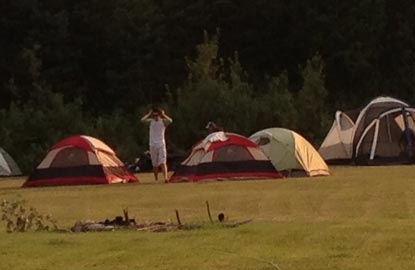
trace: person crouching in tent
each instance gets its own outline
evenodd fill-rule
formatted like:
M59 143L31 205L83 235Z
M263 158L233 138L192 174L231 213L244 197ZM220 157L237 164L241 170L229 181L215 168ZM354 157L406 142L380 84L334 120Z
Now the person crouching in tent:
M224 128L220 127L215 123L211 121L209 121L206 126L205 128L207 129L209 133L205 138L203 141L206 143L210 142L221 141L225 141L228 139L226 134Z
M220 127L215 123L213 121L209 121L206 126L205 128L208 129L209 133L220 132L220 131L224 131L224 129Z
M165 131L167 126L172 123L172 119L162 110L158 108L154 108L141 118L142 122L149 124L149 142L150 154L153 168L154 176L156 181L158 180L158 176L159 168L161 168L164 178L166 184L168 180L167 155L165 137Z

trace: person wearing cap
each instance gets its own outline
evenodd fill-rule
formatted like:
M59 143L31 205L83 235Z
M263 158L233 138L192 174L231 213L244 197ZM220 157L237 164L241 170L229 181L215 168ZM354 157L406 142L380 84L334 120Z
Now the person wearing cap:
M205 128L209 130L209 133L219 132L220 131L224 131L224 129L220 127L215 123L213 121L209 121L206 126Z
M141 118L142 122L149 124L149 141L150 155L152 163L154 176L156 181L158 181L158 173L160 168L161 168L164 178L166 184L168 181L167 154L165 138L165 131L167 126L171 124L173 120L162 110L158 108L154 108Z
M227 137L224 129L220 127L215 123L211 121L209 121L206 126L205 128L208 129L209 133L206 138L202 141L204 141L204 143L209 143L217 141L225 141L228 139Z

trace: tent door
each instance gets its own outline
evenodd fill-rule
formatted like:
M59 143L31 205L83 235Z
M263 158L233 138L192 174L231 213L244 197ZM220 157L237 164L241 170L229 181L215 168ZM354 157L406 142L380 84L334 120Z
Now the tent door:
M355 153L354 157L356 158L357 157L364 139L367 134L371 129L377 122L376 121L372 121L366 128L360 137L356 147ZM372 146L371 151L373 148L373 144L372 142Z
M387 115L386 116L387 131L388 135L388 142L391 143L392 143L391 127L390 126L390 116L389 114Z

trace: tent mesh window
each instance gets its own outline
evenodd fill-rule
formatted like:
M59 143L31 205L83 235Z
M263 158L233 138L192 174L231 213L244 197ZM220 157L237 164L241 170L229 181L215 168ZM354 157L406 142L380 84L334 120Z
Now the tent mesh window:
M341 130L348 130L352 128L353 128L353 124L345 114L341 114L339 119L340 123L339 122Z
M86 150L79 148L74 148L70 147L72 148L67 148L60 151L57 154L51 164L50 167L54 168L73 167L87 165L89 164L88 154Z
M181 163L190 166L199 164L206 155L205 156L205 152L203 149L199 149L197 150L192 152L190 156L184 161Z
M265 137L261 137L257 143L257 144L261 146L268 145L270 143L270 139Z
M379 126L379 130L378 141L376 147L376 156L387 157L392 157L399 156L404 149L401 150L399 144L399 140L401 136L402 132L401 128L398 125L394 119L390 114L380 120Z
M252 156L246 147L237 145L229 145L220 148L216 150L213 156L213 161L220 162L231 162L238 161L253 160Z

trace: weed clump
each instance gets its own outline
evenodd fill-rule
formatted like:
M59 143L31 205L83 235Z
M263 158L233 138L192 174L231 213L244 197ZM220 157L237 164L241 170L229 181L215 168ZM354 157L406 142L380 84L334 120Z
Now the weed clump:
M8 233L17 232L24 232L32 230L35 231L49 231L58 229L56 220L53 219L51 215L44 215L39 213L36 208L28 206L26 201L23 199L17 199L12 201L4 200L1 203L1 220L5 222L6 226L6 230Z

